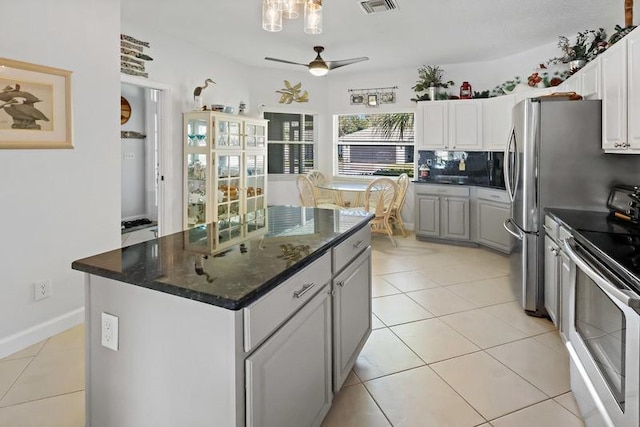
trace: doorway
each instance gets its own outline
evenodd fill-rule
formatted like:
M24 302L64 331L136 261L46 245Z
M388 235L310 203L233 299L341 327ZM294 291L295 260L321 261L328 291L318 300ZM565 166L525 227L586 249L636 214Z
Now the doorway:
M164 178L162 160L165 114L163 107L166 90L148 82L126 81L121 81L121 225L122 247L152 239L163 234L164 223L163 188Z

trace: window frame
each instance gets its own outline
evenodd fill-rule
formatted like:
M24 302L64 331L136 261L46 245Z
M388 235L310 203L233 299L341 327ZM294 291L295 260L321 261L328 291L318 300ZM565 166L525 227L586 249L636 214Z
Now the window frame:
M352 175L350 176L338 174L339 164L338 152L339 138L339 116L350 115L397 114L410 113L414 115L414 129L413 154L414 161L413 166L414 177L409 179L414 179L416 175L416 163L418 131L417 124L417 116L418 112L417 108L411 108L406 107L402 108L388 108L383 110L377 109L373 109L350 111L345 111L332 114L332 179L339 181L369 182L377 178L386 177L382 175ZM392 179L398 177L391 176Z
M279 107L275 106L276 107L264 107L262 114L263 119L266 113L281 114L294 114L302 116L309 115L313 117L313 141L279 141L273 142L275 144L312 144L313 148L313 169L318 169L318 158L319 154L318 143L320 115L317 111L310 110ZM295 180L299 174L268 173L268 158L267 161L267 178L274 181L282 181ZM268 151L268 144L273 143L270 139L267 139L267 153Z

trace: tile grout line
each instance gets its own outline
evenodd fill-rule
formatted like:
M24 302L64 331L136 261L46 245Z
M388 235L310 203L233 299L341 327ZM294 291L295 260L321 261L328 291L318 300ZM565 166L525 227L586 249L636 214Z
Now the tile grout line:
M5 406L0 406L0 412L4 409L32 403L67 395L83 392L85 392L85 388L75 390L43 397L29 400Z

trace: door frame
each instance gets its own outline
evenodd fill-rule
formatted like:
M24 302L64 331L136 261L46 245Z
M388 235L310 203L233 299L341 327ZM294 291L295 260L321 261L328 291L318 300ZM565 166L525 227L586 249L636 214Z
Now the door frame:
M170 85L132 76L121 74L120 82L126 84L143 88L158 90L161 94L158 98L159 129L158 152L158 171L160 178L158 188L158 236L166 235L166 231L171 229L174 220L172 211L167 207L172 206L173 202L171 194L167 189L166 183L167 172L171 170L172 156L171 156L169 140L172 133L171 112L171 87Z

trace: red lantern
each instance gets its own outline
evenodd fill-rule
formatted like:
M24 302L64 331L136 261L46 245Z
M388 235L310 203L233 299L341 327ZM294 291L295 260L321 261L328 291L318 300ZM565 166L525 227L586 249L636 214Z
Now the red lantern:
M472 86L470 85L468 81L464 81L460 88L460 99L471 99L473 94L472 90Z

